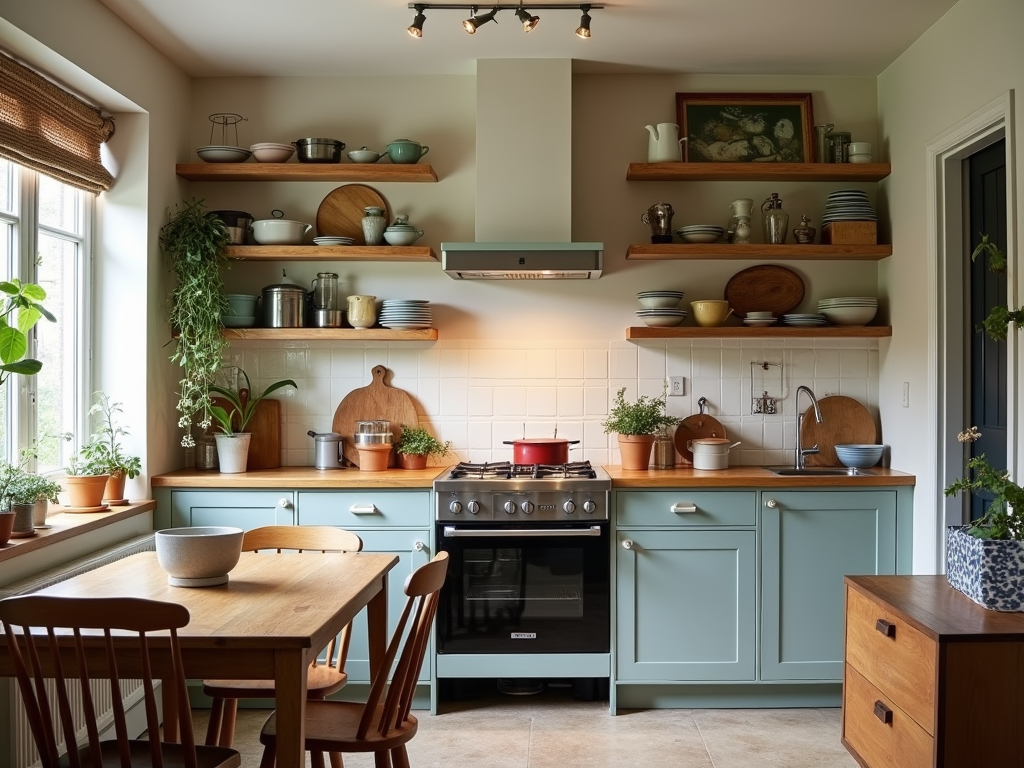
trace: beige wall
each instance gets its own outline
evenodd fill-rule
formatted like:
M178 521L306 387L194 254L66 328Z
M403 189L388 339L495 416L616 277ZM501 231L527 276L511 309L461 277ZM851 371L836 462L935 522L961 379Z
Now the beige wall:
M894 334L890 343L883 345L879 386L881 414L893 445L893 464L919 475L915 499L915 572L935 572L940 561L939 480L926 446L936 435L937 417L926 396L935 386L937 373L933 350L929 350L929 307L934 307L935 297L927 295L925 280L935 254L928 251L928 199L926 187L926 148L929 142L1009 90L1024 88L1024 53L1019 40L1024 24L1024 5L1018 0L962 0L955 6L878 78L881 140L893 165L893 174L884 186L895 254L884 267L884 289L889 298ZM910 408L900 407L903 381L911 382ZM1016 132L1008 141L1020 145L1022 123L1017 106ZM1018 178L1022 178L1022 159L1018 153L1015 168L1007 169ZM1009 243L1010 257L1015 257L1016 243ZM940 437L955 444L955 433ZM1020 201L1018 197L1015 219L1020 220ZM1024 470L1018 460L1017 477Z

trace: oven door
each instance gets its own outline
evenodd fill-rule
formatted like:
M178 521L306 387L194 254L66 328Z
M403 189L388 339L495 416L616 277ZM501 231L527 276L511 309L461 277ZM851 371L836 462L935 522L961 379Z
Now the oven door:
M547 524L534 526L500 525L438 525L438 546L450 555L448 579L442 589L437 617L438 653L607 653L610 649L609 525Z

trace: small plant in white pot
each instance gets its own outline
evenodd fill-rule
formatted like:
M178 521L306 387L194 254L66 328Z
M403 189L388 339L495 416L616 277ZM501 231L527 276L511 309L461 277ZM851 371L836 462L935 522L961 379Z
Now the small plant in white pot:
M90 442L80 450L82 455L88 460L104 466L109 476L104 492L102 501L106 504L126 504L124 497L125 480L137 477L141 472L141 461L139 457L126 455L119 439L129 434L128 430L116 423L115 414L122 412L121 402L112 402L104 392L98 391L93 394L98 401L90 408L89 415L100 414L99 425Z
M244 431L255 413L257 404L271 393L287 386L297 388L296 383L290 379L281 380L269 385L261 394L253 394L250 380L245 371L239 368L238 372L244 385L234 389L217 385L210 385L209 392L225 399L230 404L230 410L215 404L209 406L209 412L219 431L216 436L220 473L240 473L246 471L249 446L251 434Z
M677 425L681 419L667 415L667 381L662 395L657 398L645 395L641 396L634 403L627 403L624 399L625 387L619 389L608 417L602 424L606 433L617 432L621 458L622 469L646 470L650 463L651 451L657 434L670 427Z
M396 446L400 464L405 469L422 469L426 467L427 461L430 456L443 457L451 452L452 443L448 441L442 443L423 427L414 427L402 424L401 429L401 436Z

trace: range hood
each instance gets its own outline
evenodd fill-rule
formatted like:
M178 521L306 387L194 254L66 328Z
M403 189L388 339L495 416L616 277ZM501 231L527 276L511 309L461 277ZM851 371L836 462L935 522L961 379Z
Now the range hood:
M441 242L443 270L452 278L485 280L596 279L602 274L603 242L572 242L572 62L564 59L485 59L477 61L475 242Z
M596 279L602 273L603 243L597 242L568 243L564 242L476 243L447 243L441 242L442 267L447 274L456 279L509 280L524 279Z

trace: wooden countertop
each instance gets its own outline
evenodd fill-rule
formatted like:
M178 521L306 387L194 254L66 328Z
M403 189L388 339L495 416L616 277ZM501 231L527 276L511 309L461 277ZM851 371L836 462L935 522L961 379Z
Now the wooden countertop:
M890 469L876 467L865 471L864 475L851 476L839 475L813 476L779 476L762 467L754 466L739 466L721 470L696 470L690 467L679 467L672 469L624 470L620 466L607 466L603 467L610 474L614 488L641 488L645 489L677 487L710 488L775 487L798 488L844 488L915 485L915 476Z
M208 470L184 469L153 477L151 481L152 487L189 488L296 488L305 489L328 488L332 489L355 488L431 488L434 479L449 468L441 466L431 467L421 470L392 469L375 472L364 472L355 467L337 470L318 470L311 467L301 467L295 466L241 473L224 473Z

